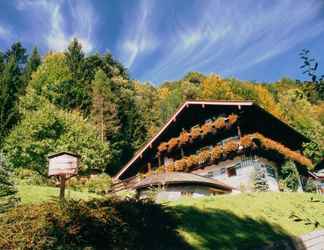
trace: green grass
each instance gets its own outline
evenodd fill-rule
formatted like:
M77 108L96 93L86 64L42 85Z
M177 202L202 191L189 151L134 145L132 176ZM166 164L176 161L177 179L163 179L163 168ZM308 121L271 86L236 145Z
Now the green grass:
M22 204L30 204L39 203L52 200L58 200L59 192L59 188L53 187L44 186L28 185L19 185L17 186L18 190L18 194L21 199ZM68 189L65 191L65 195L66 199L81 199L88 200L92 198L96 198L101 197L95 194L86 192L82 192L74 191Z
M324 228L324 196L305 193L253 193L249 194L228 195L200 198L185 198L164 204L165 209L177 215L177 230L186 243L194 249L254 249L272 242L280 242L284 241L289 242L296 237L305 233ZM51 200L57 200L59 189L52 187L25 185L19 185L18 190L23 204L39 203ZM101 196L89 193L72 191L66 190L66 198L83 199L87 200Z
M275 241L288 240L296 236L315 230L320 229L324 227L324 196L304 193L255 193L251 194L245 194L231 195L192 199L188 198L169 203L170 206L177 212L180 222L178 231L191 246L196 249L253 249L260 245Z

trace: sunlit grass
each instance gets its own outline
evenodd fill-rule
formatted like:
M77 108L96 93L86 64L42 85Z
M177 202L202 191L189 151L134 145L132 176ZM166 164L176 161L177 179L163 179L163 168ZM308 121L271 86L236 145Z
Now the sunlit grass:
M44 186L30 185L19 185L17 186L18 190L18 194L21 199L22 204L40 203L43 202L53 200L58 200L59 192L59 188L53 187ZM92 198L96 198L101 197L95 194L86 192L80 192L67 189L65 192L65 195L66 199L81 199L88 200Z
M324 196L314 194L300 193L272 193L257 193L219 196L202 198L184 198L167 204L175 209L179 216L180 220L179 231L186 241L190 243L195 249L209 249L213 246L220 246L225 249L240 246L252 247L259 242L263 243L280 240L293 236L297 236L312 231L320 229L324 227ZM316 228L315 224L319 224Z

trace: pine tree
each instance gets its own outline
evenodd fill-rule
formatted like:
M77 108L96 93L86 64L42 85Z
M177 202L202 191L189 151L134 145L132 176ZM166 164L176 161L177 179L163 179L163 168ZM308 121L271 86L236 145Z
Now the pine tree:
M20 94L21 94L23 88L23 84L20 78L20 74L18 66L14 56L12 56L7 64L5 64L2 74L0 77L0 147L4 138L8 133L13 126L15 125L18 120L17 102Z
M91 111L92 115L92 119L99 132L102 141L108 140L112 138L114 134L118 133L119 127L119 122L117 114L117 107L115 103L116 98L111 90L110 81L102 70L98 70L92 83L92 107Z
M111 146L112 162L108 170L113 173L117 170L113 168L120 162L121 153L122 155L123 136L120 130L120 121L118 115L118 110L116 102L116 97L112 91L111 86L111 81L106 75L103 70L99 69L96 73L95 78L92 82L92 98L91 115L91 119L97 129L98 133L100 136L102 142L109 141Z
M65 54L66 61L72 75L73 80L78 81L82 79L83 78L84 60L85 56L82 50L82 46L76 38L75 37L69 45L67 51L63 54Z
M66 63L68 67L72 77L72 81L66 82L66 86L70 96L71 101L69 109L78 109L82 110L85 115L88 115L89 113L91 98L89 94L91 91L90 82L85 80L85 73L86 75L85 66L85 56L82 50L82 45L75 37L69 45L67 49L64 54Z
M260 192L265 192L269 191L269 186L266 179L266 175L264 167L261 166L261 165L257 165L255 169L254 184L255 191Z
M1 153L0 156L0 212L3 212L8 209L15 206L18 202L19 200L17 196L17 190L13 182L11 181L8 169L6 167Z
M4 58L7 63L9 62L11 58L13 58L15 59L15 63L18 65L20 72L21 73L25 67L27 60L28 57L26 53L26 49L24 48L20 42L13 43L9 50L5 53Z
M24 80L26 84L31 78L32 73L37 70L38 67L41 63L41 57L36 47L34 47L32 51L32 53L28 59L24 74Z

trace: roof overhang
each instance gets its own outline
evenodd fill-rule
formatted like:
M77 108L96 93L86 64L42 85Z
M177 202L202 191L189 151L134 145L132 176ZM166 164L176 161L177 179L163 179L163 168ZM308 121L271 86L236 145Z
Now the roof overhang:
M113 180L118 180L137 160L142 158L144 152L150 148L152 148L152 144L161 136L161 134L165 132L172 123L177 121L178 116L184 112L187 108L196 106L200 106L204 108L208 106L221 106L228 107L230 106L235 107L239 110L244 109L244 107L253 107L256 111L264 114L268 117L270 116L275 122L280 124L280 126L284 127L290 131L294 131L294 134L298 135L304 138L306 142L308 139L296 131L291 127L287 124L282 121L260 107L250 100L245 101L237 100L233 101L219 100L213 101L187 101L182 104L177 110L169 119L161 129L144 145L141 149L137 151L132 159L113 177Z
M200 105L204 106L205 105L234 106L238 106L239 109L242 106L251 106L254 104L253 101L185 101L172 116L163 127L159 130L157 134L151 138L145 146L138 151L136 153L132 159L119 171L113 179L115 180L119 179L122 174L142 155L145 150L150 147L155 140L167 129L172 122L176 121L177 116L185 109L192 105Z

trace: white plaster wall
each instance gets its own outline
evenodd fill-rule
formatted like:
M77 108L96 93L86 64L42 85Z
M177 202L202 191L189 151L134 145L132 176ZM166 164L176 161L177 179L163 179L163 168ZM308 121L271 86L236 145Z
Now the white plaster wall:
M205 176L210 172L218 172L220 169L225 168L225 173L221 175L215 175L210 178L213 178L222 181L227 184L236 188L240 190L242 188L246 191L253 191L253 177L255 173L255 166L247 166L237 169L237 175L229 177L227 174L227 169L233 166L241 161L241 157L237 157L232 160L228 160L220 163L220 164L208 166L203 169L196 169L193 173ZM257 161L260 163L270 165L272 166L275 173L276 178L271 177L273 176L266 175L267 182L269 186L270 191L279 191L278 180L278 176L277 169L274 164L262 158L258 158Z

